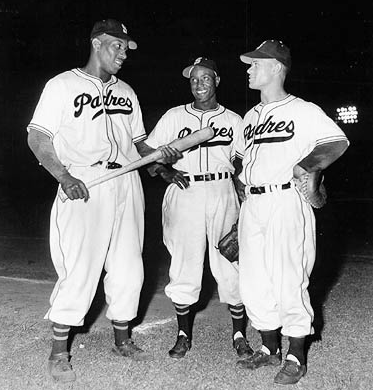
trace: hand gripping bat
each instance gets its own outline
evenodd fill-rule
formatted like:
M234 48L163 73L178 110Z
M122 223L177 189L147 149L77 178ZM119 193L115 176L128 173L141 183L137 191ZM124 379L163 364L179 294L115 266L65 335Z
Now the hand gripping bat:
M85 184L88 189L114 178L147 165L163 158L161 150L155 150L155 151L144 157L132 162L121 168L109 172ZM196 131L182 138L177 138L167 145L174 148L182 152L213 138L214 134L214 130L210 127L206 127ZM60 199L65 202L68 198L62 189L60 189L59 194Z

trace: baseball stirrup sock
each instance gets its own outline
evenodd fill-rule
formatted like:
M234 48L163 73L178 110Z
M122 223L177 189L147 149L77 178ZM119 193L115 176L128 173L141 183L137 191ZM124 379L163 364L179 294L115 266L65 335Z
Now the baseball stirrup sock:
M179 334L181 330L188 338L189 336L189 330L190 332L189 325L189 319L190 305L186 305L174 303L175 308L177 317L179 332Z
M113 320L112 323L113 329L114 331L115 345L119 346L129 339L129 328L128 321L117 321Z
M67 344L70 328L70 326L56 323L53 323L52 327L53 331L53 335L52 354L56 354L60 353L68 351L67 350Z
M279 349L279 333L277 329L276 330L260 331L260 334L262 339L262 343L269 351L271 355L278 353Z
M233 339L238 332L242 333L241 334L244 338L246 325L245 318L245 309L243 304L238 304L240 305L228 305L231 315L233 327Z
M287 353L287 355L292 355L298 360L301 365L305 365L305 353L304 349L305 339L304 337L289 337L289 349Z

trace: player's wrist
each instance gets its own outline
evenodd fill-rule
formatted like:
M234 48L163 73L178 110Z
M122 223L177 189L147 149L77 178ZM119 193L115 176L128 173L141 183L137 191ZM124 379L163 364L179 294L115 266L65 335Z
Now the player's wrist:
M56 180L60 183L64 182L66 179L71 177L70 173L65 169L60 172L56 173L55 176Z

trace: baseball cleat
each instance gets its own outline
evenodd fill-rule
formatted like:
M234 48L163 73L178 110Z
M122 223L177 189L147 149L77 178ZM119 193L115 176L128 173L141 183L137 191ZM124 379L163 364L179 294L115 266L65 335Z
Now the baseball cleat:
M76 375L69 361L69 356L68 352L61 352L63 353L51 354L48 361L48 371L51 376L55 381L63 383L72 382L76 380Z
M152 359L152 355L144 351L135 344L132 339L128 339L128 340L123 342L119 345L114 345L116 346L112 350L116 355L131 358L138 361L150 360Z
M244 337L240 337L234 340L233 341L233 347L236 351L238 356L242 358L244 358L252 356L254 353L253 349L252 349L247 341Z
M183 358L188 350L190 350L191 346L191 344L190 340L186 337L182 335L178 335L176 343L174 346L169 352L169 356L173 358Z
M274 378L274 382L278 384L286 385L293 384L297 383L306 373L307 369L306 370L306 365L300 365L290 360L285 360L284 365Z
M281 355L280 353L273 355L269 355L262 351L258 350L251 356L245 359L240 360L236 362L237 367L242 368L254 370L263 366L279 366L281 363Z

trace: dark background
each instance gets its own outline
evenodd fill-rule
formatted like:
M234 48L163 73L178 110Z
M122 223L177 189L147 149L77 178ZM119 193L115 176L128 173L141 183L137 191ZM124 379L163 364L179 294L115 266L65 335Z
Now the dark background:
M287 82L287 91L318 104L333 118L337 107L348 104L356 105L359 112L359 124L341 126L352 143L346 154L326 171L330 202L346 199L361 199L370 201L372 185L372 126L371 109L373 102L373 42L372 38L373 6L350 1L335 6L324 3L310 2L289 6L284 2L274 3L238 0L228 2L210 1L149 1L27 0L0 1L0 86L1 90L0 99L0 236L16 236L47 237L49 212L57 183L41 168L28 148L26 129L45 82L57 73L75 67L84 65L89 53L89 34L95 20L111 17L122 21L138 44L138 50L131 52L118 76L131 85L138 94L147 131L151 130L160 115L172 106L190 101L191 97L187 80L181 76L182 69L198 56L209 56L217 61L222 80L219 90L219 99L222 104L242 115L259 99L258 93L247 89L246 66L239 59L239 55L256 47L265 39L280 39L292 49L293 67ZM157 179L150 179L142 172L149 207L147 213L148 222L159 217L159 204L165 185ZM365 203L361 207L366 218ZM364 218L359 220L359 224L364 226ZM339 226L346 226L347 222L341 221Z

